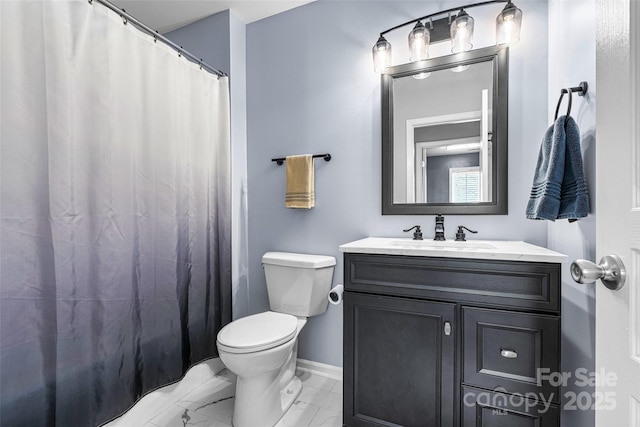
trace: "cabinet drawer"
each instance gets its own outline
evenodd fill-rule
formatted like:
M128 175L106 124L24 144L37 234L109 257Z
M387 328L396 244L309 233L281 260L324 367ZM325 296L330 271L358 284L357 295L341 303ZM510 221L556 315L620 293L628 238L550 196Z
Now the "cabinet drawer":
M496 391L502 391L521 394L534 393L554 402L559 402L559 389L550 385L548 381L538 381L540 369L548 369L547 373L559 371L559 333L560 323L558 317L485 309L463 307L463 382L468 385L474 385Z
M463 387L462 394L462 427L560 427L559 410L557 406L537 400L521 399L509 395L481 390L469 387Z
M345 257L345 289L360 292L412 297L513 308L525 309L558 313L560 309L560 265L551 263L534 263L514 261L497 261L362 254L347 253Z

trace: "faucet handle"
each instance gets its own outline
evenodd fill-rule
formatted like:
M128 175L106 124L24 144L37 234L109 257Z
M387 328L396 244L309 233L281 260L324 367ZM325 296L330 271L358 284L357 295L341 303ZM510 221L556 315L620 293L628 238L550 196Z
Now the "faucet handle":
M434 240L437 241L445 241L446 239L444 235L445 230L444 225L444 218L445 217L438 213L435 219L435 235Z
M460 225L456 234L456 238L455 241L466 241L466 236L463 230L466 230L474 234L478 232L470 229L464 226Z
M415 229L416 230L413 234L413 240L423 240L421 229L420 225L416 225L408 229L403 230L404 232L408 232Z

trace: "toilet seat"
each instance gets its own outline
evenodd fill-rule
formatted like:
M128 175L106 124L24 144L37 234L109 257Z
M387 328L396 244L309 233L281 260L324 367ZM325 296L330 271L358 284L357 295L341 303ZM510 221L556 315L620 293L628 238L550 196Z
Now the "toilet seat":
M255 352L272 348L285 343L295 338L297 331L298 323L298 319L292 315L269 311L241 318L234 321L222 328L217 337L218 348L231 353L246 353Z

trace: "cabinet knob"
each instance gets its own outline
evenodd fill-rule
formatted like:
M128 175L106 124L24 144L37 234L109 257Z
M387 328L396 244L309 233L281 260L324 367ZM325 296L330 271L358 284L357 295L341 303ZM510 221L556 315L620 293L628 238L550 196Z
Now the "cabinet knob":
M451 335L451 325L448 321L444 323L444 334L447 336Z
M501 349L501 356L507 358L514 359L512 358L517 358L517 352L513 350L503 349Z

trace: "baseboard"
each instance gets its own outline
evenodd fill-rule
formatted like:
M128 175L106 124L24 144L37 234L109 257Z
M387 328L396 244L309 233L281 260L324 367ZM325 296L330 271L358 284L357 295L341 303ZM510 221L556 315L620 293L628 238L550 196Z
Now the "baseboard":
M344 380L343 379L343 369L340 367L313 361L297 358L297 369L308 372L314 374L323 376L340 381Z

